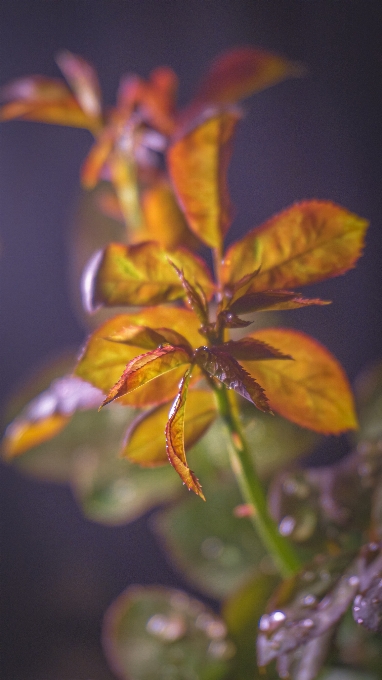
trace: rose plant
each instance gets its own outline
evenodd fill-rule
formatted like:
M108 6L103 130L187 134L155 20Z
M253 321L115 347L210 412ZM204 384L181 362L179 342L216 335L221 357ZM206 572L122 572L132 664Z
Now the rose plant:
M2 444L5 457L32 474L70 482L89 517L108 523L129 521L158 505L168 504L155 518L155 529L178 564L202 592L223 601L220 617L183 592L157 587L128 589L111 607L105 618L104 648L116 676L136 680L168 678L184 680L257 677L257 666L268 668L266 677L313 680L327 663L327 678L342 678L335 665L365 667L373 679L381 646L377 638L365 635L363 626L377 632L382 628L381 588L382 556L380 545L381 431L366 425L382 390L378 372L368 376L367 396L358 397L362 428L352 437L353 454L330 468L301 467L290 461L311 450L318 436L357 431L358 423L353 395L343 369L330 352L310 336L290 328L261 326L255 312L276 312L330 303L326 300L303 297L296 289L344 274L355 265L363 250L367 221L331 201L305 200L290 206L225 249L223 244L233 218L227 175L235 129L242 115L239 103L245 97L303 71L301 67L271 53L252 48L236 48L215 59L188 106L176 109L177 77L170 68L155 68L147 82L135 75L122 79L114 109L104 111L96 71L84 59L64 51L56 59L67 82L35 75L20 79L2 88L1 121L15 118L87 128L96 139L80 171L84 188L89 189L104 219L115 218L126 227L121 241L106 243L87 263L80 283L85 310L104 320L88 337L77 361L60 376L56 366L48 371L55 379L12 420ZM196 498L185 497L175 472ZM347 612L353 603L354 623ZM258 620L257 657L254 649ZM188 464L190 450L195 471Z

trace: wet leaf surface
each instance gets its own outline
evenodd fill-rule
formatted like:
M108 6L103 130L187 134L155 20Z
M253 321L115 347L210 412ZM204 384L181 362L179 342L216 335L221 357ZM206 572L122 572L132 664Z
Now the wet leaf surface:
M181 494L182 490L177 477L169 466L151 470L144 470L118 457L125 430L136 413L132 410L115 404L112 409L105 409L99 412L95 409L75 413L66 427L52 439L36 445L15 460L18 468L24 472L40 479L70 484L76 497L84 512L92 520L111 525L132 521L152 508Z
M105 621L103 638L106 655L111 666L117 677L126 680L219 680L227 675L229 661L235 654L236 649L231 641L227 639L226 627L223 621L198 600L190 598L185 592L158 587L136 587L126 590L108 610Z
M255 643L259 619L262 615L267 601L278 582L277 576L270 574L258 572L223 602L222 614L230 636L238 648L231 680L259 680L264 675L258 671L256 656L256 647ZM268 667L266 677L272 680L279 676ZM272 564L264 560L263 565L264 572L268 569L272 571Z
M242 585L256 572L261 573L260 564L265 555L265 551L256 535L249 519L236 517L233 510L242 502L239 492L227 483L219 482L215 474L215 483L211 473L206 475L207 502L202 505L197 498L189 497L174 508L170 508L155 516L154 528L177 566L190 582L205 594L219 599L226 597Z

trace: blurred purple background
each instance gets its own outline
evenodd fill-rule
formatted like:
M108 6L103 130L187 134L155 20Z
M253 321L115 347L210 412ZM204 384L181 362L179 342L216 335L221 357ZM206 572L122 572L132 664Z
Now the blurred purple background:
M382 187L382 57L380 0L192 0L186 3L174 0L16 0L0 3L0 86L11 79L33 73L59 76L53 56L64 47L92 61L98 70L106 102L112 104L120 75L133 70L145 77L156 64L169 64L180 76L180 102L187 101L197 80L215 54L236 45L259 45L305 63L309 72L305 79L289 81L256 96L246 103L247 116L240 127L231 171L231 187L238 214L229 238L236 237L297 199L318 197L335 201L371 220L366 251L356 270L343 277L315 287L313 294L335 300L333 306L295 312L297 326L318 338L341 360L352 380L361 368L382 357L381 329L382 307ZM129 582L182 584L181 578L170 570L142 520L127 527L107 528L85 521L67 489L36 482L1 465L1 520L2 680L106 680L111 677L100 651L99 631L102 614L108 604ZM0 128L0 209L1 401L36 363L69 346L78 347L85 335L73 312L68 291L67 237L77 198L79 167L92 142L86 131L12 121Z

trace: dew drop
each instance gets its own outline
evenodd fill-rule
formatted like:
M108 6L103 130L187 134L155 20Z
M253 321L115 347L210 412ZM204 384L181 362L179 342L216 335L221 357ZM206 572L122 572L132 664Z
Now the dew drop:
M209 560L215 560L219 558L222 554L224 550L224 545L220 538L214 536L206 538L202 543L200 549L203 556L204 557Z
M268 631L270 627L269 618L271 618L267 615L265 614L260 618L259 625L259 629L264 632L266 632Z
M281 521L279 525L279 531L281 535L286 536L290 536L294 530L296 526L296 519L289 515L284 517Z
M176 615L170 617L160 614L156 614L151 617L147 623L146 628L147 632L167 642L172 642L182 638L186 631L186 623L184 617Z
M349 585L353 586L357 586L359 583L359 578L356 576L351 576L349 579Z
M309 594L305 596L304 596L302 600L302 604L307 607L311 607L315 605L317 602L317 598L313 595Z
M314 627L314 623L312 619L306 618L308 619L304 619L301 624L303 628L308 629L310 629Z

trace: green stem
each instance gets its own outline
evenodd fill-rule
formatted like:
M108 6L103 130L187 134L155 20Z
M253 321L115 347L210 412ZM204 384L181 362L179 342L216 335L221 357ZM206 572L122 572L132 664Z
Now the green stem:
M260 481L253 465L250 452L242 431L241 425L230 402L226 387L223 385L214 389L217 398L219 411L228 431L230 438L230 451L231 465L244 498L247 503L252 506L254 511L251 517L257 531L265 546L273 558L276 565L283 576L287 577L299 571L301 564L292 546L287 539L279 533L277 526L269 514L265 495Z

